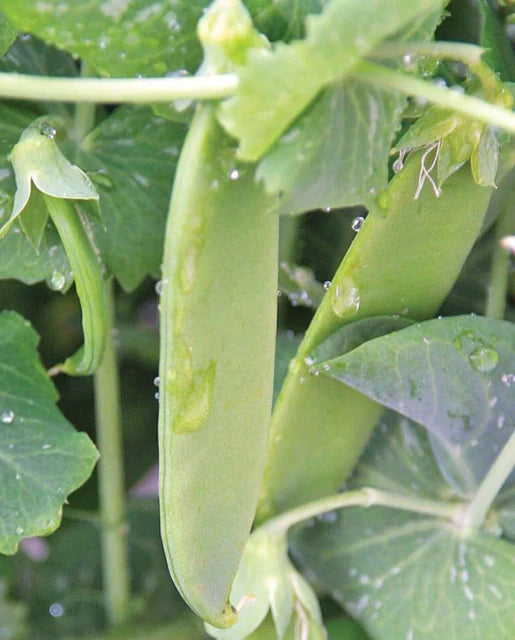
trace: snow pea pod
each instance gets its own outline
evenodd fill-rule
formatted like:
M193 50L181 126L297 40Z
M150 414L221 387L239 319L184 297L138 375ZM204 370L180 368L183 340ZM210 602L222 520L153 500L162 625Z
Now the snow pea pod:
M228 626L235 618L228 603L230 590L253 520L265 459L271 407L277 295L278 218L274 205L254 179L254 170L228 170L223 155L232 148L217 123L213 105L199 105L178 164L167 229L161 286L160 413L159 423L161 531L167 560L175 584L194 611L215 626Z
M429 318L434 314L453 285L472 246L480 232L492 189L475 184L469 162L446 181L441 197L437 198L428 184L424 185L418 199L413 199L419 182L421 153L412 153L402 171L393 178L387 190L379 196L376 207L369 212L364 224L344 258L299 348L276 404L272 420L268 458L258 512L260 520L296 505L337 491L356 463L383 408L352 389L309 375L310 354L329 335L346 324L364 318L386 314L403 314L415 319Z
M198 106L179 159L167 223L161 285L160 318L160 398L159 427L161 533L170 573L183 598L198 615L216 627L229 627L237 617L229 601L230 590L252 525L265 462L272 397L276 322L278 261L278 219L276 202L256 182L253 167L237 168L235 143L223 131L216 120L216 105L202 104ZM198 25L206 56L201 73L227 71L226 59L241 61L246 48L263 44L240 0L216 0Z

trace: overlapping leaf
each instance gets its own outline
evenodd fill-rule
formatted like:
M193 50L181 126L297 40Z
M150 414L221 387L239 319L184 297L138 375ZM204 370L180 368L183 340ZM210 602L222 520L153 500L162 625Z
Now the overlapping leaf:
M16 31L7 19L3 11L0 8L0 57L7 50L15 38L16 36Z
M440 8L442 4L436 0L424 0L415 4L406 0L397 3L394 12L390 4L377 0L364 4L358 0L332 0L320 16L312 16L307 19L306 38L290 45L278 44L272 53L266 50L255 50L250 52L247 64L239 71L240 85L237 95L222 104L219 113L220 120L227 130L240 141L240 155L242 159L253 161L259 158L285 130L297 115L301 113L321 89L347 74L360 58L365 55L382 40L398 31L421 15L427 14ZM253 114L252 120L247 117L249 113Z
M367 509L351 508L341 512L340 517L305 528L296 536L293 547L295 556L366 629L375 640L430 640L445 639L511 640L515 599L515 549L509 542L479 531L465 537L449 523L433 518L381 507ZM352 486L372 486L414 496L437 498L449 497L449 491L438 472L423 430L407 420L391 414L375 434L357 470Z
M431 441L441 468L446 478L456 490L465 495L470 494L482 479L515 427L512 408L515 389L515 328L509 323L480 317L460 316L427 321L368 342L340 358L327 362L320 370L427 427L431 433Z
M86 434L76 432L55 407L57 395L36 354L37 335L28 323L15 313L4 312L0 317L0 553L11 554L15 552L20 539L32 536L49 534L60 525L62 506L68 495L87 480L97 459L97 452Z
M76 161L93 179L100 195L100 205L103 225L95 224L95 237L105 262L126 290L133 289L148 274L159 276L165 224L175 167L186 130L184 125L170 122L154 116L149 108L125 106L119 108L90 134L77 151Z

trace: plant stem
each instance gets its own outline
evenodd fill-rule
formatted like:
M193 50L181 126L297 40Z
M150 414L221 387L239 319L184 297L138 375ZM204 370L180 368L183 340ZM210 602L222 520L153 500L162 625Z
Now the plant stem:
M123 79L113 78L63 78L27 75L14 73L0 73L0 96L5 98L67 102L118 103L126 102L139 104L165 102L186 98L197 99L220 99L234 94L238 84L238 77L234 74L177 78L172 77Z
M484 524L488 511L495 498L506 480L515 466L515 431L509 439L499 454L499 455L483 480L471 502L469 504L463 515L460 525L462 529L478 529Z
M367 79L372 83L387 89L391 89L412 96L423 98L430 102L483 122L500 127L515 134L515 115L512 111L472 96L462 94L417 78L409 74L369 62L362 61L355 68L353 75L359 78Z
M75 107L74 122L73 132L75 140L80 143L93 128L95 123L95 104L90 102L78 102ZM91 75L91 70L86 62L82 61L81 64L81 77L86 78Z
M262 527L272 531L281 532L286 532L290 527L315 516L344 507L355 506L367 507L374 506L382 506L451 519L455 522L463 510L463 505L441 502L417 497L395 494L372 488L365 488L341 493L309 503L285 512L267 521Z
M485 315L497 319L503 319L505 311L510 262L510 254L500 243L502 238L508 235L513 230L514 215L514 211L510 201L505 201L503 210L500 215L496 225L496 234L495 247L493 251L485 311Z
M458 61L468 66L471 70L480 80L484 87L495 95L502 86L499 77L480 59L486 50L476 45L458 42L407 42L386 42L372 52L371 57L376 58L390 58L404 55L417 56L429 56L441 59Z
M111 283L109 283L107 294L109 319L107 341L103 360L94 377L95 407L98 446L101 454L98 469L101 524L102 564L107 615L110 625L118 625L126 620L129 600L129 584L127 542L126 537L127 529L125 513L125 495L123 471L123 461L119 377L112 331L114 320L114 297Z

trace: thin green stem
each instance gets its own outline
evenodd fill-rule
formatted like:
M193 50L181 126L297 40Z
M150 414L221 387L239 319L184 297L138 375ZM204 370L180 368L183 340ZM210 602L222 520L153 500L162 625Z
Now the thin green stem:
M510 263L510 254L500 243L503 237L507 236L513 229L515 212L510 201L505 201L503 210L500 215L496 225L496 240L493 252L487 292L487 297L485 311L486 316L498 319L502 319L505 312Z
M483 480L472 500L469 504L463 515L460 525L463 530L476 529L482 527L486 519L488 511L501 488L515 466L515 432L514 432L501 451L499 455Z
M123 79L112 78L62 78L11 73L0 73L0 96L4 98L66 102L121 103L127 102L141 104L163 102L170 102L177 99L221 99L234 94L238 84L238 77L234 74L177 78L172 77Z
M414 56L429 56L441 59L458 61L466 65L476 75L487 90L495 94L500 89L502 85L497 75L481 59L486 49L473 44L454 42L417 42L386 42L373 51L371 57L376 58L392 58L405 55Z
M126 621L129 601L129 583L127 541L126 537L127 529L125 510L125 498L119 380L116 352L112 332L114 322L114 298L111 282L107 294L109 317L109 331L103 360L94 377L95 403L95 412L97 428L97 440L101 458L98 467L101 527L102 565L107 615L111 625L118 625Z
M353 76L368 80L373 84L409 95L425 99L430 102L491 125L497 126L515 134L515 113L507 109L475 97L459 93L417 78L409 74L369 62L362 61L355 68Z
M382 506L445 518L456 522L464 510L462 505L431 500L417 497L400 495L372 488L365 488L341 493L309 503L285 512L267 521L262 527L275 532L285 532L291 527L303 521L324 513L345 507L356 506L367 508L373 506Z
M95 123L95 104L90 102L78 102L75 107L74 122L73 131L75 139L80 143L93 128ZM90 67L86 62L82 61L81 66L81 77L86 78L92 75Z

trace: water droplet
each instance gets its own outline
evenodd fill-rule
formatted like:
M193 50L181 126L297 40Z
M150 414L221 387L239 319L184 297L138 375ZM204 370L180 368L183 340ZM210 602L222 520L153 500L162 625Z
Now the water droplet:
M398 173L402 170L404 166L402 157L400 156L393 162L392 167L394 173Z
M322 513L316 516L317 520L329 524L333 524L337 522L339 517L338 512L339 511L334 510L333 511L329 511L324 513Z
M324 208L324 211L327 213L331 213L332 209L330 206L328 206Z
M21 479L21 475L20 473L16 473L15 476L16 480L20 480Z
M499 357L497 351L486 347L482 346L477 348L470 354L469 359L473 368L482 373L486 373L492 370L497 366Z
M51 275L51 277L47 280L47 284L50 289L54 291L60 291L64 288L66 281L66 276L61 272L54 270Z
M0 417L2 423L6 424L10 424L14 421L15 415L14 411L10 410L3 410Z
M356 232L356 233L360 231L364 222L364 217L362 216L358 216L353 219L351 226L352 230Z
M166 279L162 280L156 281L155 290L158 295L161 295L163 291L164 284L166 284Z
M47 444L49 443L45 444L42 447L43 450L49 450L51 448L51 444Z
M414 71L416 67L416 61L415 57L411 54L407 53L403 55L402 61L404 68L408 71Z
M432 82L435 86L445 88L447 87L447 84L444 78L440 77L435 77Z
M313 365L315 361L313 357L308 355L304 359L306 365L309 366Z
M499 415L497 421L497 427L498 429L502 429L504 427L505 421L505 416L503 415Z
M334 313L341 318L348 318L353 316L358 312L360 304L360 293L354 282L349 279L345 279L335 287L334 294L331 301L331 305Z
M17 529L15 530L17 535L22 535L24 531L23 527L19 526L15 528Z
M60 617L63 615L64 611L63 606L59 603L52 603L49 608L49 612L52 617Z
M154 395L154 397L158 402L160 399L160 394L158 390Z
M329 280L323 283L324 290L327 291L328 291L331 285L331 281Z
M45 136L52 140L54 140L54 139L56 135L56 129L46 122L43 122L40 128L40 133Z
M508 387L514 385L515 383L515 374L511 374L504 373L506 374L503 374L501 379L503 384Z
M238 179L240 174L238 170L237 169L233 169L230 173L229 175L230 179L234 181Z
M153 381L153 384L157 387L161 386L160 385L160 377L158 376L156 376Z

